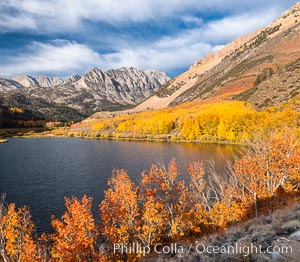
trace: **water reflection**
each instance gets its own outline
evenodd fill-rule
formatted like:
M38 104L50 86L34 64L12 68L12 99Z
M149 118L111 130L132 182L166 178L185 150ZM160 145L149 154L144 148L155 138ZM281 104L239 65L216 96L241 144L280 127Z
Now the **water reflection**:
M50 216L53 214L60 217L64 210L64 196L74 195L80 198L84 193L94 198L93 211L98 218L98 205L103 197L103 192L106 188L107 181L115 167L127 170L132 179L138 181L141 171L148 169L152 163L168 163L172 157L176 158L181 167L183 177L185 177L188 164L194 161L215 159L217 170L222 170L227 156L231 158L237 151L239 147L227 145L180 143L136 142L119 141L89 140L71 138L52 138L50 139L10 139L9 143L0 145L0 192L7 192L7 201L14 202L18 205L29 205L39 230L44 231L50 231Z

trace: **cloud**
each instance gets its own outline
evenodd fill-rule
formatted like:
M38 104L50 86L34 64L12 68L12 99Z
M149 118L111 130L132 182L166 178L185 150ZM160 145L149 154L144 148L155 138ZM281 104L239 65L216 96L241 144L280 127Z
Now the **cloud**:
M78 39L75 43L70 40L58 40L42 43L37 41L32 43L21 53L1 59L0 71L2 75L9 76L20 74L28 74L67 75L74 72L81 74L96 66L102 69L118 68L124 66L132 66L144 69L152 68L164 70L172 76L185 69L208 53L218 50L238 36L248 34L269 23L282 12L282 1L255 0L241 4L236 0L221 1L217 0L185 0L162 1L158 0L72 0L72 4L66 0L1 0L0 5L0 31L30 30L45 33L51 39L51 34L46 32L65 32L69 30L76 30L71 34L55 34L67 39L75 35ZM143 36L135 39L135 30L140 30L138 26L132 31L130 26L123 30L124 24L136 23L148 21L146 25L151 25L153 21L164 21L161 26L169 22L171 17L176 17L175 23L183 23L186 27L177 27L173 32L157 33L150 40ZM198 10L212 14L219 10L224 13L229 10L233 13L207 20L194 13ZM101 31L102 24L96 24L100 21L114 25ZM294 1L286 0L284 9L289 3ZM89 28L91 20L95 31ZM94 44L90 43L87 37L93 40ZM86 44L79 44L82 40ZM122 28L116 30L116 26Z
M193 22L200 23L196 19L191 20L191 13L200 12L213 12L230 13L243 12L251 10L263 10L271 6L276 7L280 13L287 5L291 5L296 2L292 0L279 1L281 0L257 0L242 2L235 0L228 0L224 1L216 0L174 0L170 1L152 0L83 0L42 0L2 0L0 4L0 13L2 16L1 31L26 28L33 30L38 30L41 32L60 32L68 30L75 30L87 21L96 22L102 22L122 26L127 23L134 23L178 17L182 17L183 22ZM29 21L22 25L23 20Z
M243 14L229 17L219 20L213 21L207 24L202 32L202 38L206 39L206 41L215 42L222 42L224 43L234 39L242 35L248 34L254 32L254 31L267 25L273 21L277 16L277 9L271 8L266 12L245 13Z
M188 67L196 61L210 52L214 52L225 46L223 45L239 36L252 32L261 26L270 23L276 15L276 10L270 9L267 14L257 13L249 13L227 17L204 24L197 20L201 25L198 27L182 31L172 36L162 36L153 42L149 42L120 41L116 38L111 38L109 44L115 51L100 54L85 45L65 40L57 40L46 43L42 43L34 42L26 49L24 53L7 59L6 63L0 66L0 71L2 75L9 76L19 74L52 74L67 75L74 72L79 73L84 73L94 67L98 67L102 69L114 69L125 66L132 66L143 69L158 69L163 70L172 75L176 72ZM188 18L189 21L195 21L191 18Z
M178 47L175 49L163 49L152 47L154 48L143 48L141 47L135 50L129 49L120 50L119 52L107 54L103 55L102 63L102 67L107 68L118 68L124 66L132 66L137 67L143 69L158 69L163 70L169 72L173 70L182 68L190 65L192 61L195 61L195 57L199 58L200 57L211 51L213 47L208 44L204 43L200 43L198 44L194 44L187 47Z
M24 29L25 26L21 23L24 18L32 22L38 26L35 28L28 24L28 29L36 29L41 31L39 32L65 31L77 29L83 23L87 21L98 22L104 22L110 24L117 24L141 22L148 21L154 19L171 17L175 15L191 8L197 5L197 0L187 0L184 5L180 0L167 1L153 0L84 0L86 1L78 0L46 0L42 1L38 0L2 0L0 4L0 13L2 14L3 22L1 26L2 31L9 31L12 29ZM15 17L12 21L10 15Z
M185 26L190 27L198 27L203 25L204 23L203 19L200 18L195 16L187 15L185 15L181 17L181 19L185 25Z
M140 45L131 44L126 47L123 46L119 51L112 53L103 55L101 61L101 66L105 68L117 68L123 66L133 66L144 69L153 68L164 70L168 72L188 67L196 61L210 52L214 52L224 47L224 43L233 40L239 36L253 32L263 25L266 25L273 20L275 11L270 11L265 16L258 12L255 16L249 13L225 18L220 20L212 21L198 28L189 29L172 36L162 37L153 43Z
M83 73L88 68L94 67L99 64L100 59L100 55L84 45L63 40L56 40L49 43L42 43L34 42L28 47L27 52L18 55L14 57L8 57L6 61L0 65L0 71L3 76L12 76L20 74L30 74L34 75L43 73L53 75L60 75L64 76L75 72L78 73Z
M31 18L23 15L21 15L18 17L14 17L3 14L0 13L0 31L5 28L7 31L11 31L18 30L27 29L36 30L37 28L37 26L34 20L34 19Z

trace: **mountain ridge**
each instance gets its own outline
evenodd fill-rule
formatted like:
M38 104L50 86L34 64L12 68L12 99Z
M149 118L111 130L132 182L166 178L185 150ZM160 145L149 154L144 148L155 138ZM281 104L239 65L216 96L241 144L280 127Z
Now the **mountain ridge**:
M10 79L0 78L0 91L1 91L0 104L27 109L33 109L33 112L44 115L50 120L76 120L82 119L95 111L122 109L134 106L148 97L169 80L169 77L163 71L153 70L141 70L131 67L124 67L114 70L102 70L94 68L81 76L74 74L66 78L39 76L34 77L26 75L16 76ZM65 114L61 111L68 111L69 113Z
M72 74L71 76L64 78L57 77L39 76L35 76L35 77L28 75L19 75L12 78L10 79L16 82L25 87L53 87L65 84L66 83L79 80L80 76L76 74Z

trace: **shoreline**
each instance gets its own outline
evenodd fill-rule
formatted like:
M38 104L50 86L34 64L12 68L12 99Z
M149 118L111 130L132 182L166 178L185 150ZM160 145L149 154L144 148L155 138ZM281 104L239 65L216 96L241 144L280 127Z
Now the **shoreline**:
M145 138L123 137L117 137L111 136L107 137L95 136L87 136L75 135L74 133L70 134L55 134L50 131L44 131L48 133L43 134L42 132L40 133L31 133L22 135L18 134L11 134L5 137L18 138L23 138L25 139L32 138L75 138L85 139L104 140L120 141L147 142L153 142L176 143L182 143L184 144L189 143L204 144L227 145L232 145L241 146L244 144L242 143L226 141L210 141L192 140L188 140L178 139L178 140L166 138Z
M7 139L0 139L0 144L5 143L9 142L8 141Z

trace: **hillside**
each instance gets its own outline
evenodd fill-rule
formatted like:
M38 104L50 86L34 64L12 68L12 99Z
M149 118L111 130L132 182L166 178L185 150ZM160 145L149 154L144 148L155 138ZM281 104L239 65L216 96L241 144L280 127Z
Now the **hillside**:
M4 106L0 106L0 128L31 128L42 127L45 125L45 121L41 118L38 116L34 115L31 111L27 110L23 110L19 108L9 108Z
M162 254L146 257L139 260L144 262L183 261L205 261L209 262L242 261L282 261L295 262L299 261L300 249L300 207L298 203L275 211L268 215L262 215L258 218L250 219L246 222L238 223L221 232L200 238L186 239L177 243L177 254ZM221 252L210 252L209 247L213 247ZM183 247L184 253L179 252L179 247ZM204 246L207 248L205 251Z
M136 107L134 111L141 111L149 109L158 109L180 104L188 101L201 100L209 100L213 101L223 99L230 99L234 96L242 93L246 91L251 94L251 97L244 94L239 97L243 100L249 100L256 108L260 109L270 105L276 105L296 95L300 87L300 83L298 69L300 53L300 2L288 10L281 16L271 24L247 36L243 36L228 44L221 50L209 55L193 64L189 70L175 78L158 91L151 97ZM296 71L291 71L292 66ZM270 99L270 101L265 102L265 99ZM268 91L263 91L268 87ZM275 90L272 86L276 86ZM278 93L280 89L280 96Z
M12 107L18 107L31 110L35 113L40 114L51 120L58 120L65 121L82 119L95 111L123 109L134 106L147 98L156 91L170 79L163 71L147 70L142 71L135 68L122 68L115 70L102 71L96 67L82 76L74 75L67 78L50 77L40 76L36 77L28 76L17 76L11 79L0 78L0 104Z
M268 68L263 70L256 80L253 88L249 89L234 97L234 99L243 100L247 101L253 104L258 110L264 109L271 106L275 104L277 105L285 101L290 100L294 98L299 99L300 77L300 58L278 69L274 75L272 69ZM300 109L299 104L297 109Z

